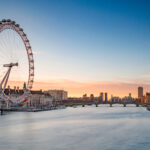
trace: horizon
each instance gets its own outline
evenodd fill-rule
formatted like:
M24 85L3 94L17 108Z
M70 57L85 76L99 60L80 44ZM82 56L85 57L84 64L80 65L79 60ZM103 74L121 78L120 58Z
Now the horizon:
M68 92L68 96L71 97L82 97L86 93L89 98L90 94L94 94L94 97L98 97L101 92L106 93L108 93L108 97L110 100L111 96L115 97L119 97L122 98L129 95L130 92L133 98L137 98L138 96L138 87L143 87L144 93L144 95L150 91L150 87L149 84L142 84L117 82L104 82L106 81L100 82L82 82L67 80L50 80L52 81L39 82L41 81L37 82L34 83L34 88L31 90L40 90L44 91L51 90L64 90ZM22 81L18 81L19 90L20 89L24 88L23 87L24 82ZM10 81L9 84L10 88L13 89L15 84L14 81ZM112 89L113 87L113 91Z
M35 82L33 86L33 90L41 89L62 89L68 91L69 96L81 96L86 93L89 94L99 95L99 92L107 92L111 95L122 97L132 93L133 97L137 97L137 86L143 86L145 92L150 92L150 70L148 70L150 62L149 60L150 50L150 19L149 2L140 0L136 1L120 1L116 0L112 1L97 0L77 1L79 0L73 1L64 0L50 1L46 0L43 2L39 0L35 1L31 1L5 0L7 1L0 0L1 4L0 9L0 20L5 19L10 19L15 21L23 28L29 39L32 47L35 63Z

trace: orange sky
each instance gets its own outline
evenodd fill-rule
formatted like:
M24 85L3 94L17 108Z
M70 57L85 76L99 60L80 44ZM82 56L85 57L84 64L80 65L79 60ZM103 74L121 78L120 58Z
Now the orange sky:
M50 80L52 81L44 82L34 82L33 89L33 90L37 90L42 89L42 90L55 89L62 89L68 91L68 95L72 97L80 97L84 94L87 93L88 95L88 97L91 93L95 95L93 96L98 96L100 92L108 92L110 98L111 94L114 96L121 96L119 97L127 96L131 92L133 97L137 97L137 90L138 86L143 86L144 88L144 92L146 92L150 91L150 85L148 84L140 84L132 83L114 82L80 82L68 80ZM20 87L23 87L21 82L19 82ZM11 86L12 87L13 82L9 82L9 83Z

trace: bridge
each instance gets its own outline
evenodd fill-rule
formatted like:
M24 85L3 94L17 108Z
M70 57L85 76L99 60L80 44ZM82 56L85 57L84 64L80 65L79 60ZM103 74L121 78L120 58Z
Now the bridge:
M106 102L108 103L100 102L88 102L85 101L81 102L77 102L63 103L66 107L80 106L84 107L90 105L95 105L97 107L103 104L107 104L111 107L113 107L113 105L118 104L122 105L122 107L127 107L127 105L129 105L133 104L137 107L141 106L144 107L148 107L146 106L150 105L150 103L140 103L136 102L138 103L134 102Z

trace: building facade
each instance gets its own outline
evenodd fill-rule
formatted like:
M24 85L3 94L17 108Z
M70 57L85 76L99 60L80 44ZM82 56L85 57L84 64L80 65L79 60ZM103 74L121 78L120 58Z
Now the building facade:
M145 99L144 103L150 103L150 93L146 93Z
M24 90L22 89L21 89L14 87L14 89L11 89L8 85L8 88L4 91L7 96L11 99L10 106L17 106L30 107L34 107L49 106L53 105L53 99L51 95L47 93L42 92L42 90L36 91L30 91L30 92L29 96L28 96L20 101L18 98L22 96L24 94Z
M105 103L109 102L108 101L108 95L109 94L105 93Z
M100 102L103 102L104 98L103 92L101 92L99 96Z
M47 93L51 95L54 100L58 101L67 100L68 96L68 92L63 90L49 90L44 92Z
M139 99L143 97L143 87L138 87L138 97Z

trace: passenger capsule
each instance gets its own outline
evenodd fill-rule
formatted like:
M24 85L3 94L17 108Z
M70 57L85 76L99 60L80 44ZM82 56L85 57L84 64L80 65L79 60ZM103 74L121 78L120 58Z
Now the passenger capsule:
M13 24L15 24L15 21L10 22Z
M11 20L9 19L5 20L8 22L11 22Z
M17 27L19 27L19 24L14 25Z
M29 49L31 49L31 46L26 47Z
M19 31L23 31L22 27L21 29L20 27Z
M29 42L29 40L24 41L27 42Z
M33 60L29 61L32 63L35 61Z
M6 22L6 19L3 19L2 22Z
M27 35L25 34L21 35L25 37Z

